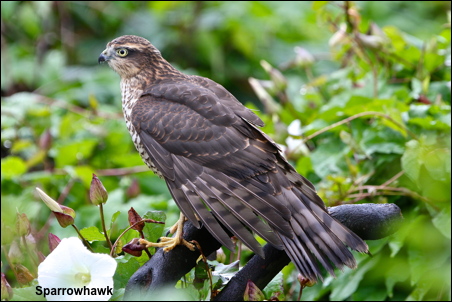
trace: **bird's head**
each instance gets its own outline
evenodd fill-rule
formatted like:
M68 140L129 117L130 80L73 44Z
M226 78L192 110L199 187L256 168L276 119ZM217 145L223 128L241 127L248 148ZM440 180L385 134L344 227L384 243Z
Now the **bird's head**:
M100 55L98 59L99 63L107 62L111 68L121 76L121 78L130 78L136 75L146 66L152 65L152 61L159 61L155 59L161 59L161 55L158 49L153 46L149 41L141 37L130 35L125 35L115 39L108 43L106 48Z

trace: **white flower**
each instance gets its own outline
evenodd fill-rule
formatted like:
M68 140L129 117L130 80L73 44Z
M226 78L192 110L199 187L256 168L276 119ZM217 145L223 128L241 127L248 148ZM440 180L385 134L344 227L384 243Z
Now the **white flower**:
M100 300L107 301L111 296L113 289L113 275L116 269L117 265L116 261L108 255L104 254L99 254L90 252L77 237L63 238L59 244L38 267L38 282L44 294L48 288L46 299L50 301L63 301ZM87 289L82 292L80 289ZM58 288L62 290L53 290Z

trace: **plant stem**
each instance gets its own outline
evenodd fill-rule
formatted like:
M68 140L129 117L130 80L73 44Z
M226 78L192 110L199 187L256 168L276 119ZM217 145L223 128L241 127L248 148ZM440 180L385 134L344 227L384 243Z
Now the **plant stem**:
M139 221L138 221L130 226L121 233L120 235L116 240L112 247L112 249L109 255L113 257L113 252L120 239L128 230L132 229L132 228L140 223L145 222L149 222L163 224L165 223L157 221L150 219L143 219Z
M88 241L85 239L78 229L75 224L72 224L73 228L74 228L81 239L84 243L87 248L92 252L94 252Z
M417 136L406 127L393 119L393 118L386 114L379 112L370 111L368 112L363 112L349 117L324 128L310 135L303 139L304 143L305 142L323 133L336 127L349 122L357 118L370 115L377 116L384 118L390 121L396 125L400 128L404 130L413 138L417 140L418 138Z
M111 252L113 248L113 247L111 242L107 234L107 230L106 228L104 216L103 209L103 205L102 202L99 206L100 213L101 219L102 228L108 245L110 249Z

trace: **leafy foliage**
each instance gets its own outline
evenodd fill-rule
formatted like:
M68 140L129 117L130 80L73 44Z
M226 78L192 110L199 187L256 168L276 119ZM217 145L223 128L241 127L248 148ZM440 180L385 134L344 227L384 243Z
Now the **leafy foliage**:
M1 150L2 270L14 290L13 300L37 299L32 289L40 253L48 255L47 233L51 232L61 237L76 236L72 228L62 229L33 191L38 186L53 198L76 211L75 223L96 252L109 253L97 208L88 202L92 173L98 174L109 194L104 210L107 235L114 241L128 227L127 210L132 207L145 218L166 220L167 227L176 221L178 213L164 182L147 169L134 148L120 112L118 76L106 67L96 65L97 58L107 42L122 34L135 34L148 38L172 64L185 72L209 77L222 84L267 123L263 130L284 147L285 155L298 171L313 182L328 206L355 202L396 203L402 210L406 221L399 232L387 238L368 242L373 256L356 255L360 268L346 271L302 291L302 300L450 300L450 243L451 235L450 126L450 3L446 2L339 2L187 2L2 2ZM202 263L180 283L177 297L196 300L210 298L212 286ZM301 288L295 268L289 264L259 296L297 299ZM128 278L149 256L119 255L113 300L121 300ZM251 252L243 249L240 253L225 251L228 265L209 262L213 277L213 289L217 291L236 268L234 261L241 253L241 264L245 263ZM164 233L162 225L148 223L144 232L154 240ZM30 231L21 235L17 223L23 212L30 222ZM116 251L140 233L131 229L120 240ZM19 269L28 271L31 280L18 276Z

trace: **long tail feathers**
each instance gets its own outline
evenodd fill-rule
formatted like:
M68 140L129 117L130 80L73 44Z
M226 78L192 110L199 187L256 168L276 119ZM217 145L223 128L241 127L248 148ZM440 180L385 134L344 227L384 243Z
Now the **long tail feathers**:
M356 268L356 262L352 254L347 247L360 252L367 253L368 248L364 241L329 215L323 205L318 202L315 191L309 186L304 188L305 192L297 186L287 186L287 179L282 173L270 175L239 182L219 172L205 168L196 171L196 177L190 177L198 167L191 167L185 162L179 161L177 157L173 157L175 165L178 187L170 182L168 186L182 211L188 219L197 225L196 216L200 218L203 223L217 240L230 249L234 247L223 226L233 233L258 255L263 256L262 248L253 236L250 230L258 234L268 242L279 248L284 248L290 258L304 277L314 281L318 279L323 280L318 262L334 277L334 267L343 269L344 265L352 268ZM270 189L279 188L277 192Z

